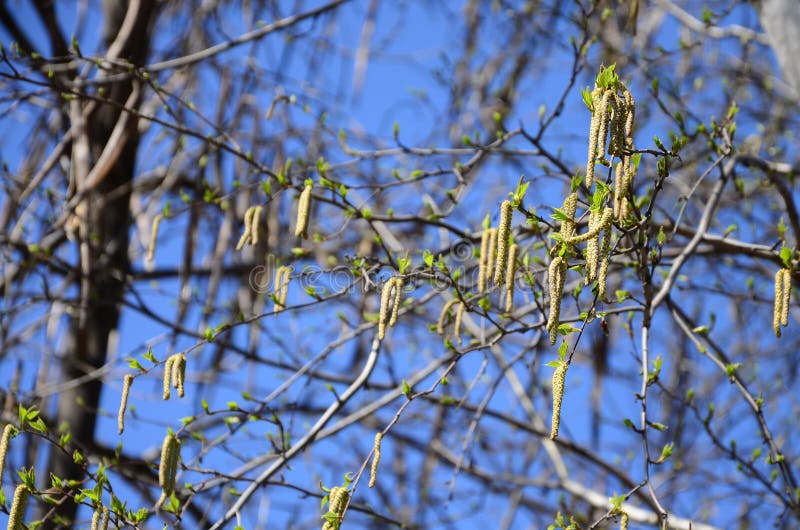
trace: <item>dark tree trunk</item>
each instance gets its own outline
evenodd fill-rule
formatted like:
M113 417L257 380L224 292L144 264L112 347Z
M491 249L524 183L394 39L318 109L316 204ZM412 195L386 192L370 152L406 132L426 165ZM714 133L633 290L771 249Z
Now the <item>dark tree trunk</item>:
M99 176L96 185L91 188L78 215L85 215L88 232L84 241L77 241L88 248L88 261L84 250L80 263L81 305L71 323L68 349L62 363L62 377L65 382L80 377L104 365L107 357L109 336L118 326L120 303L124 295L129 268L128 249L131 218L129 203L139 141L136 120L129 119L119 150L119 154ZM56 424L66 426L72 437L72 444L78 449L90 445L94 438L102 380L98 378L64 391L59 397ZM122 112L116 105L100 105L87 117L88 163L73 159L72 163L92 168L109 141ZM153 0L142 0L131 36L122 46L118 57L137 65L143 64L148 53L150 30L155 6ZM105 0L103 4L104 14L104 38L107 49L116 38L126 16L129 2L122 0ZM48 472L64 479L83 480L83 471L70 457L57 450L51 452ZM77 505L68 499L57 508L56 518L49 518L41 528L48 529L73 525ZM133 91L133 82L129 79L107 86L109 100L124 105ZM44 516L51 507L43 506L40 516Z

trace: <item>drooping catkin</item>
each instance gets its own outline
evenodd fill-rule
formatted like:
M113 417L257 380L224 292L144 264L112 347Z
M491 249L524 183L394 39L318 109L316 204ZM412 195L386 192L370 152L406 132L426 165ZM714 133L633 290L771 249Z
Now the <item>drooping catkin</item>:
M454 335L456 342L460 345L462 344L461 333L461 327L464 311L466 306L463 302L459 302L456 311L454 323Z
M394 280L395 287L394 292L394 298L389 325L390 327L394 327L396 324L398 319L401 300L402 291L404 283L402 278L398 277L395 277Z
M98 506L95 510L91 522L90 530L106 530L108 525L109 511L107 507L103 506Z
M611 229L609 226L604 233L600 249L600 259L599 270L597 275L598 287L598 296L600 300L604 300L607 286L607 276L610 254Z
M589 142L586 175L585 183L587 188L591 188L593 183L598 137L599 133L600 115L598 109L601 103L601 89L597 85L591 93L592 107L592 113L589 132Z
M488 284L490 276L494 268L496 247L497 243L497 229L493 228L490 228L486 261L486 283Z
M313 184L306 184L300 195L298 205L297 218L295 232L295 237L308 238L307 233L309 222Z
M791 300L791 271L788 269L782 269L782 292L783 298L781 316L781 325L785 327L788 326L788 322L789 308Z
M781 324L783 309L783 303L784 299L783 294L783 275L782 273L783 269L779 269L775 274L774 285L774 296L773 319L773 327L776 337L781 338Z
M485 229L482 233L479 259L478 280L478 293L481 294L486 291L487 264L488 260L490 233L491 229Z
M599 257L600 235L598 234L588 240L585 253L586 265L586 271L585 284L588 285L596 279L599 262ZM588 225L590 233L599 223L601 215L599 211L590 210Z
M623 511L620 517L620 530L628 530L629 518L629 517L628 513Z
M437 324L437 335L444 335L444 328L447 317L449 311L455 303L460 303L460 299L454 298L445 303L441 311Z
M501 204L501 211L497 235L497 258L494 273L494 283L497 285L502 285L504 281L508 257L508 242L510 235L511 220L513 212L513 208L510 201L506 200Z
M288 266L282 266L277 269L275 274L274 289L275 300L274 312L279 312L285 309L286 302L288 294L288 286L292 269Z
M152 262L154 258L155 251L158 232L160 224L163 218L163 214L159 214L154 217L151 227L151 229L146 262Z
M379 329L378 334L379 340L384 340L387 324L391 327L395 325L399 311L400 293L402 285L402 280L398 277L393 277L386 281L383 287L382 291L379 316ZM390 302L393 302L393 306L390 312ZM394 290L394 297L392 295Z
M171 381L172 387L177 389L179 397L184 397L184 393L185 385L184 387L185 378L186 358L183 353L173 355L174 359L171 369Z
M328 503L330 512L334 513L338 518L339 525L335 525L328 521L323 524L322 530L332 530L335 528L340 528L341 519L342 517L349 498L349 491L343 487L334 487L330 490Z
M171 356L166 359L164 367L163 384L163 389L162 400L169 400L171 394L170 389L172 378L172 366L175 361L175 356Z
M508 314L513 310L514 288L515 284L516 264L519 245L514 244L509 248L508 261L505 281L506 293L506 303L505 310Z
M165 500L169 498L174 491L178 462L180 458L180 442L173 432L168 432L162 444L161 457L159 468L159 485L162 490L162 494L156 506L161 506Z
M23 519L30 491L26 485L21 484L16 487L12 503L9 514L7 530L23 530Z
M134 378L132 374L126 374L124 377L121 398L117 417L118 423L118 433L122 434L124 430L124 421L130 389Z
M259 227L260 219L263 207L259 205L254 208L251 220L250 227L250 244L254 246L258 244L259 231Z
M575 233L575 216L577 209L577 202L578 198L577 193L573 192L565 198L564 202L561 209L566 216L566 218L561 225L560 234L565 241L573 237Z
M2 434L0 438L0 489L2 486L2 479L4 468L6 458L11 437L14 432L15 428L11 424L7 424L4 428Z
M237 244L236 249L238 251L242 249L251 239L252 222L254 215L256 207L250 206L245 212L243 221L244 227L244 231L240 239Z
M561 411L565 382L565 378L568 365L563 360L555 370L552 377L552 396L553 406L551 422L551 430L550 439L555 440L558 435L560 423Z
M596 157L599 158L603 165L608 165L605 158L606 144L606 139L609 133L611 113L609 106L610 101L614 96L614 92L610 90L606 90L603 95L599 109L600 113L598 129L597 150Z
M557 338L563 287L567 266L566 260L560 256L555 256L551 262L548 276L550 300L550 312L546 328L549 333L550 343L555 344Z
M613 218L613 210L610 208L605 208L599 220L594 227L590 227L589 231L583 234L573 236L565 239L565 242L571 244L577 244L597 237L601 231L605 229L610 225ZM591 222L591 216L590 218L590 224Z
M378 432L375 436L374 445L374 452L370 470L370 478L369 482L368 487L372 488L376 485L378 467L381 456L381 449L382 433Z

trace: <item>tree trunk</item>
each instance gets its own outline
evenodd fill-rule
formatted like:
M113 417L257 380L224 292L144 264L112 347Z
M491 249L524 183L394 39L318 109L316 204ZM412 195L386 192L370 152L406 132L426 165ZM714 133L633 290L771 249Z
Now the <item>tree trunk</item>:
M80 307L71 321L68 349L61 365L63 380L70 381L102 366L106 362L109 337L118 325L120 303L123 298L129 269L128 248L131 219L129 203L139 141L136 120L131 118L126 122L125 133L119 141L118 154L90 183L85 198L75 212L86 228L76 242L82 247L80 269ZM64 391L58 398L57 425L66 427L72 437L72 449L85 447L93 441L100 395L103 382L98 378ZM102 104L86 117L84 138L87 150L73 149L72 167L92 168L112 138L112 132L122 115L116 105ZM117 57L138 65L143 64L148 52L150 27L154 16L154 1L142 0L131 4L140 4L128 37L119 40ZM103 5L105 45L108 50L123 29L129 2L124 0L104 0ZM64 479L84 479L83 470L65 452L53 450L50 457L48 472ZM41 528L48 529L73 525L77 507L74 502L68 500L57 507L55 518L50 517ZM132 80L128 79L106 87L109 100L124 105L134 89ZM52 507L43 505L40 518ZM85 108L86 102L78 102L79 113Z
M796 0L761 0L758 4L758 12L761 24L765 30L770 43L777 57L782 72L785 79L793 88L796 96L800 97L800 3Z

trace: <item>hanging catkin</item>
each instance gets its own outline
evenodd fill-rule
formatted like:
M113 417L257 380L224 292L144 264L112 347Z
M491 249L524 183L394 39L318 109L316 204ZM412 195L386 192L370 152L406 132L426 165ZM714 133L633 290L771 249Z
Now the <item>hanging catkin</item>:
M298 204L297 217L295 232L295 237L308 238L307 232L309 223L311 204L312 192L313 184L306 184L299 198Z
M511 220L513 211L511 202L507 200L501 204L501 211L497 234L497 259L494 274L494 283L497 285L502 285L504 281L508 257L508 242L510 235Z

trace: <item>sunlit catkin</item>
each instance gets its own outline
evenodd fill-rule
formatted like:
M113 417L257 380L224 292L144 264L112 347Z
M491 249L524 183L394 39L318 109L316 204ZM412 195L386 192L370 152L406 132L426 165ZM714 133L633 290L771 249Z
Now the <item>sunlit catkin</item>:
M783 296L781 316L781 325L785 327L788 326L789 307L791 300L791 271L788 269L782 269L782 294Z
M568 366L563 360L555 370L552 377L552 396L553 406L551 422L551 430L550 439L555 440L558 435L560 423L561 411L565 382L566 371Z
M506 301L505 310L508 314L513 310L514 288L515 284L516 266L517 256L519 248L517 244L512 244L509 250L507 270L506 271L505 285L506 289Z
M121 398L117 417L118 423L118 433L122 434L124 430L124 421L130 389L134 378L132 374L126 374L123 379L123 384Z
M566 218L561 225L560 234L565 241L575 236L575 216L577 209L577 202L578 198L577 193L573 192L565 198L564 202L561 209L566 216Z
M165 500L169 498L174 491L178 462L180 458L180 443L178 439L172 432L168 432L162 444L161 457L159 468L159 485L162 490L162 495L158 502L157 506L161 506Z
M605 229L610 225L613 218L613 210L610 208L605 208L600 218L592 228L591 224L588 232L565 239L565 242L571 244L575 244L590 240L597 237L601 231ZM591 222L591 216L590 218L590 224Z
M311 203L312 193L312 184L306 184L299 198L295 234L296 237L308 238L307 233L309 223Z
M274 284L274 295L275 299L274 312L279 312L285 309L288 293L288 286L290 281L290 277L292 269L288 266L281 266L276 270Z
M14 432L15 428L11 424L7 424L4 428L2 434L0 438L0 489L2 486L2 479L5 463L6 458L11 437Z
M252 222L254 215L255 211L255 207L251 205L245 212L243 221L244 227L244 231L240 239L237 244L236 249L238 251L242 249L251 239Z
M504 281L508 258L508 242L510 235L511 220L513 212L511 201L505 200L501 206L501 211L497 235L497 257L494 275L494 283L497 285L502 285Z
M620 530L628 530L628 528L629 518L628 513L623 511L620 517Z
M460 300L454 298L445 303L441 311L437 324L437 335L444 335L444 328L447 317L449 311L455 303L460 303Z
M340 487L332 487L329 493L328 507L329 513L333 513L337 516L338 520L336 525L326 520L322 527L322 530L333 530L340 527L342 517L349 498L349 492L346 488Z
M172 378L172 367L175 361L174 356L171 356L166 359L164 367L163 383L163 387L162 400L169 400L170 396L170 389Z
M387 325L392 328L396 323L398 318L400 306L403 281L400 277L393 277L386 281L383 287L382 291L379 315L379 329L378 333L380 341L384 339Z
M263 207L259 205L254 208L253 213L251 220L250 227L250 244L254 246L258 244L259 231L259 227L260 219Z
M381 449L382 433L378 432L375 436L374 445L374 452L370 470L370 478L369 482L368 487L372 488L376 485L378 467L381 456Z
M773 327L776 337L781 338L781 328L783 309L784 296L783 295L783 269L779 269L775 274L774 285L774 297L773 320Z
M454 323L454 335L456 342L460 345L462 344L461 333L461 327L464 313L466 305L462 302L457 305Z
M108 507L101 506L96 508L93 514L91 525L91 530L107 530L110 515Z
M600 112L598 130L597 149L596 157L599 158L603 165L607 165L605 157L606 143L606 139L608 135L610 126L611 110L609 104L614 95L613 91L609 90L606 90L602 98L599 109Z
M482 233L479 259L478 280L478 293L481 294L486 290L487 266L488 258L490 233L490 229L485 229Z
M497 243L497 229L493 228L489 228L489 234L488 245L486 261L486 282L488 285L490 276L494 268L496 247Z
M177 389L179 397L184 398L186 358L183 353L173 355L174 359L171 369L171 381L172 387Z
M592 107L592 115L590 123L588 155L587 160L586 176L585 183L588 189L593 185L595 162L596 158L600 119L600 114L598 111L601 101L601 89L597 85L591 93Z
M163 218L163 214L159 214L154 217L151 227L151 230L148 248L147 258L147 262L152 262L154 258L155 251L158 232L160 224Z
M609 227L604 233L600 249L600 262L597 276L598 286L598 296L600 300L604 300L607 286L607 277L610 255L611 228Z
M26 485L21 484L16 487L9 515L7 530L23 530L23 519L30 491Z
M566 273L567 265L566 261L560 256L556 256L551 262L548 276L550 300L550 312L546 328L549 333L550 343L555 344L558 332L564 277Z
M404 285L403 278L398 277L393 278L394 284L394 297L392 309L391 314L389 321L389 326L393 328L396 324L398 319L401 301L402 290Z
M585 253L586 265L586 271L585 284L587 285L596 279L599 262L599 258L600 234L588 239ZM599 223L601 213L598 211L591 210L588 223L589 232L593 231Z

